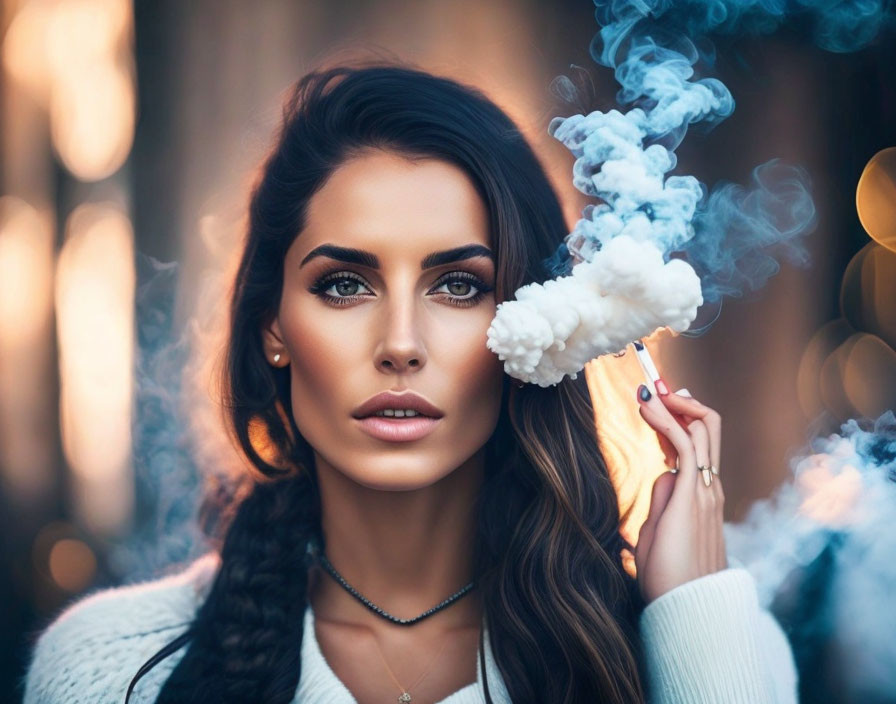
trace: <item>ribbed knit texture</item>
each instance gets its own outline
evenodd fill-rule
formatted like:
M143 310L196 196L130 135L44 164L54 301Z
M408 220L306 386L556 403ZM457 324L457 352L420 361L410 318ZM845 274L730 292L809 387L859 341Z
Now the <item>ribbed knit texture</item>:
M770 613L759 608L755 583L749 572L741 567L734 567L690 581L664 594L650 603L642 614L640 625L642 640L650 646L645 652L652 701L682 704L754 704L758 702L797 702L796 677L791 649L784 634Z
M796 704L796 670L790 647L778 623L768 612L759 608L753 577L743 567L730 567L679 586L650 603L642 613L641 624L651 704ZM24 704L93 704L97 702L122 702L133 673L154 653L184 631L203 599L219 564L217 555L209 553L176 575L141 584L103 590L87 596L71 605L39 635L26 676ZM325 661L315 637L313 611L309 605L305 612L305 630L301 650L302 672L293 704L357 704L355 699ZM138 683L130 700L136 704L152 703L187 648L181 648L147 673ZM486 628L484 635L486 666L491 695L495 704L511 704L495 662ZM484 704L481 668L477 651L477 679L436 704Z

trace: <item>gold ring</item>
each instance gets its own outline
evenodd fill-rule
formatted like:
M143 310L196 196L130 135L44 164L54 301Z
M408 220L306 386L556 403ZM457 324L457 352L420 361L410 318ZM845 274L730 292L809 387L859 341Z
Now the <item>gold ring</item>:
M714 465L710 465L710 470L714 475L719 476L719 470Z
M711 467L703 466L698 466L698 469L702 474L704 484L708 487L710 487L712 483L713 479L713 474Z

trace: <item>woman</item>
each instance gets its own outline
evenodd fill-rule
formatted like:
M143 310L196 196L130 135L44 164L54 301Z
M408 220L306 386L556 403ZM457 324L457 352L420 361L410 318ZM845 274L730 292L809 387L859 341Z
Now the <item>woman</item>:
M597 441L585 376L546 389L513 384L484 342L497 305L523 284L547 278L543 264L567 232L559 203L534 153L510 119L481 93L447 79L398 65L322 69L300 79L285 107L283 124L251 197L248 236L233 292L224 384L231 428L251 466L252 490L235 512L222 545L175 578L100 592L71 607L40 636L27 677L25 702L124 701L172 702L563 702L795 702L795 674L787 641L769 614L759 609L754 584L745 569L727 566L723 543L721 482L698 482L698 465L719 465L720 420L714 411L683 395L636 393L642 416L675 450L680 471L664 473L654 485L651 510L636 547L637 582L622 569L619 504Z

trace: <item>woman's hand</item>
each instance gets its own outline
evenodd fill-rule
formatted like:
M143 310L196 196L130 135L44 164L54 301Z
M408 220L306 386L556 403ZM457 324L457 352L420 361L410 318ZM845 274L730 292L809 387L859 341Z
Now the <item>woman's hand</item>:
M649 602L677 586L694 579L726 568L727 563L722 526L724 497L719 475L712 475L712 484L707 488L698 466L718 468L720 463L721 417L716 411L696 401L685 391L672 394L651 394L645 385L641 385L637 391L640 415L659 435L661 444L668 460L678 464L677 474L670 471L661 474L654 483L648 516L641 528L635 552L638 584L645 601Z

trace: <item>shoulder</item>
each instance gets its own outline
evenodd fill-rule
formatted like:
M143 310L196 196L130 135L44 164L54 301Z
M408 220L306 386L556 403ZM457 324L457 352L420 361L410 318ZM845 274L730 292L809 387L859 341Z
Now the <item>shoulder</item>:
M641 615L640 627L650 685L656 702L691 701L710 694L713 701L796 702L797 676L792 650L785 634L774 616L760 605L755 580L746 568L736 565L680 585L648 604Z
M155 580L97 591L81 598L64 609L37 638L25 678L24 704L54 704L122 700L131 678L142 663L163 646L185 630L205 596L219 565L218 554L211 552L197 559L181 572Z

